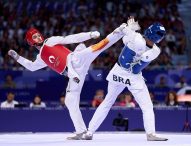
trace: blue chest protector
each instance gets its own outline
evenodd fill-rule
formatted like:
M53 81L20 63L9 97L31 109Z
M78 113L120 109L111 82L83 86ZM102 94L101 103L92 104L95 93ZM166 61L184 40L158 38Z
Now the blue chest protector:
M126 68L124 69L129 69L130 68L130 64L133 63L133 59L136 54L136 53L127 46L124 46L123 50L122 50L118 59L118 61L121 67Z
M126 68L124 69L129 69L131 67L131 63L133 63L133 58L135 57L136 53L127 46L124 46L124 47L118 59L118 61L121 67ZM132 73L137 74L141 72L144 68L148 66L150 62L145 62L141 60L140 61L140 62L136 64L132 67Z

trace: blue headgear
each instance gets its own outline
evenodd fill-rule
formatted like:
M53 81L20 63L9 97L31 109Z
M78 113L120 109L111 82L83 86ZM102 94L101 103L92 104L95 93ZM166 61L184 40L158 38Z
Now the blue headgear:
M148 27L144 32L144 36L150 40L155 43L159 43L164 37L166 33L165 29L163 25L159 23L153 23L150 27L149 25L149 29Z

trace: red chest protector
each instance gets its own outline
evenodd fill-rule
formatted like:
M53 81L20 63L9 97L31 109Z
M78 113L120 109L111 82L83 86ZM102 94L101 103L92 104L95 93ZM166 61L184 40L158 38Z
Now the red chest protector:
M70 50L62 45L56 45L51 47L49 46L44 45L41 52L41 59L53 70L60 74L65 70L66 66L67 57L71 52Z

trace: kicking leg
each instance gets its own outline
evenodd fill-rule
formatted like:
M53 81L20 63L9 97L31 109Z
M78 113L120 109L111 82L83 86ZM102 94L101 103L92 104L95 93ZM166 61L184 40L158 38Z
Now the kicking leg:
M122 34L122 29L125 27L120 26L111 33L104 39L98 43L91 46L85 49L84 49L81 51L75 53L75 56L81 60L84 60L82 61L89 63L87 64L91 64L98 55L102 52L107 49L114 44L124 36L123 32Z

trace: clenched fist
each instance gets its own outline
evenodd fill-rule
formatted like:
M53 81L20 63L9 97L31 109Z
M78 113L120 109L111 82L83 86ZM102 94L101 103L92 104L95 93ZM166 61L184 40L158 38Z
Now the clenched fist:
M9 55L14 59L17 61L19 58L19 56L16 51L12 50L9 50L8 52L8 56Z
M90 33L90 37L94 39L98 38L99 36L100 38L100 33L98 31L94 31Z

